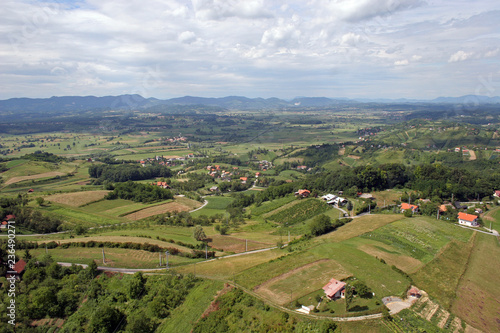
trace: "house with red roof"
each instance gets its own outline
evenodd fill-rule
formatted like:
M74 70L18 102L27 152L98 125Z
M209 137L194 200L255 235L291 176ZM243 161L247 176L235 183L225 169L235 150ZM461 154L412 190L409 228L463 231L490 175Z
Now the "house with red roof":
M420 298L421 296L420 290L417 288L413 286L413 287L408 290L407 295L413 297Z
M338 298L345 298L345 287L346 283L344 282L339 281L334 278L333 278L322 288L324 291L326 296L331 300Z
M498 197L500 197L500 190L495 190L493 196Z
M19 259L19 261L15 263L15 264L12 269L9 268L7 273L6 276L8 278L15 277L16 279L20 279L25 269L26 263L23 259Z
M295 196L299 196L303 198L304 198L309 196L311 192L309 190L305 189L299 189L296 193L295 191Z
M402 213L407 210L412 209L410 210L414 213L418 212L418 207L417 205L413 205L406 203L401 203L401 211Z
M478 220L478 216L475 215L462 212L459 212L458 215L459 224L474 227L479 226Z

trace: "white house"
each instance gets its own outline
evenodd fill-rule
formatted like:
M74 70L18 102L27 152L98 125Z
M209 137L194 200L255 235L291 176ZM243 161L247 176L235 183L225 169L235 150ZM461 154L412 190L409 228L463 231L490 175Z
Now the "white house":
M478 220L478 216L470 214L465 213L463 212L459 212L458 215L459 224L468 226L475 227L479 225Z

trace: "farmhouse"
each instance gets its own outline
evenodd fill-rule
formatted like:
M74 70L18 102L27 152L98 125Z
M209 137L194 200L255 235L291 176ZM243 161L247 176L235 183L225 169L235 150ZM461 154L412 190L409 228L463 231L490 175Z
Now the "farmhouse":
M346 283L344 282L339 281L334 278L333 278L321 289L323 289L326 295L330 300L338 298L345 298L345 287Z
M324 199L326 201L330 201L335 199L336 197L337 199L337 196L332 194L328 194L323 196L322 195L322 199Z
M295 191L295 196L299 196L303 198L304 198L309 196L311 192L309 190L305 189L299 189L296 193Z
M20 279L25 269L26 263L23 259L19 259L19 260L13 267L13 268L8 271L6 277L8 278L15 277L16 279Z
M463 212L459 212L458 215L459 224L470 226L474 227L479 225L478 221L478 216L470 214L465 213Z
M158 181L157 183L156 181L156 184L154 183L152 184L166 189L170 189L170 186L166 183L168 182L162 182Z
M412 209L411 210L413 213L418 212L418 206L409 204L407 203L402 203L401 206L401 211L402 213L406 210Z
M495 190L493 196L498 197L500 197L500 190Z

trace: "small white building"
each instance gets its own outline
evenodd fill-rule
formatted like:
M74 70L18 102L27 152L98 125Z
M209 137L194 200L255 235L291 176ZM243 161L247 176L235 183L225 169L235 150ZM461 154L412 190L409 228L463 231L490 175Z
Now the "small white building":
M475 227L479 226L478 220L478 216L470 214L465 213L463 212L459 212L458 215L459 224L468 226Z

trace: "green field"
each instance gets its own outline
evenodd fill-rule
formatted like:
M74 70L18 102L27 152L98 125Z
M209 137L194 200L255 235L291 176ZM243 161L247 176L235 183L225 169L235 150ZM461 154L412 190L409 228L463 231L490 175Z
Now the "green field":
M500 276L500 243L498 239L492 236L478 233L465 271L458 284L456 292L457 296L452 302L452 312L459 316L471 325L485 332L496 332L500 331L500 314L498 310L500 305L500 285L497 277Z
M452 304L456 299L456 293L459 282L467 266L470 253L474 244L474 238L469 243L465 243L456 241L451 241L442 251L438 256L411 276L415 283L438 300L440 304L449 310Z
M218 281L208 280L204 280L196 286L190 292L182 304L172 312L168 319L164 321L162 325L157 328L156 332L170 333L171 332L188 333L190 332L203 313L214 299L218 291L223 288L223 283Z
M204 215L211 216L217 214L225 214L225 210L228 205L233 201L233 198L226 196L209 196L204 199L209 203L204 207L197 211L192 213L193 216L197 216Z
M467 242L472 234L470 230L457 227L453 224L430 218L422 217L400 220L393 223L389 226L383 227L372 232L363 235L362 237L373 240L376 240L393 247L397 248L399 252L407 255L426 263L432 260L442 247L449 243L450 241L455 239L462 242Z
M115 267L142 268L159 268L159 253L150 252L141 250L136 250L116 248L104 248L106 262L104 265L102 259L102 248L89 248L71 247L66 249L58 248L48 250L48 255L49 253L56 262L82 263L86 264L91 260L95 260L99 266ZM174 267L191 263L201 259L191 259L179 256L169 256L169 266ZM45 253L45 249L36 249L29 252L35 257L42 257ZM163 253L163 262L166 259Z

